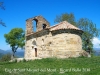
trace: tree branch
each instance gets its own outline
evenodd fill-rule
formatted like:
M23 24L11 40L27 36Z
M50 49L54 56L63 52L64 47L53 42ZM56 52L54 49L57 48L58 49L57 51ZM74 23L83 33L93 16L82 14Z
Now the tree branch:
M0 2L0 5L1 9L5 10L5 7L3 6L3 2Z
M1 21L3 20L0 19L0 24L4 26L5 27L6 27L5 23Z

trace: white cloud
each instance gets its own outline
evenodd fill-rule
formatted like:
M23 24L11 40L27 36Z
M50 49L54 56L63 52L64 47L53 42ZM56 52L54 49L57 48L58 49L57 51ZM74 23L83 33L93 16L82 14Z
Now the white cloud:
M92 40L93 46L95 48L100 48L100 39L96 37L95 36Z

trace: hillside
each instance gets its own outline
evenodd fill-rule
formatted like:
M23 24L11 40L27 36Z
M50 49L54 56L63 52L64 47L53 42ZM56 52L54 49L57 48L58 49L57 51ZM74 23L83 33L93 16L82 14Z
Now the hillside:
M65 59L49 58L43 59L39 60L39 59L37 60L25 62L26 61L17 63L15 62L0 62L0 75L100 75L100 57L92 57L90 58L73 58Z
M0 49L0 58L4 55L9 53L12 54L12 51L10 50L4 50ZM20 57L24 57L24 50L19 50L21 49L17 50L17 53L16 51L15 56Z

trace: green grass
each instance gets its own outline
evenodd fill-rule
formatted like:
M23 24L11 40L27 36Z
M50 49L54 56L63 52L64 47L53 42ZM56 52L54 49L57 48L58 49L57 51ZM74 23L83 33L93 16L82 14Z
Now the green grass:
M61 59L53 58L49 58L38 60L31 61L25 62L26 61L17 63L13 62L0 62L0 75L100 75L100 57L92 57L90 58L75 58Z

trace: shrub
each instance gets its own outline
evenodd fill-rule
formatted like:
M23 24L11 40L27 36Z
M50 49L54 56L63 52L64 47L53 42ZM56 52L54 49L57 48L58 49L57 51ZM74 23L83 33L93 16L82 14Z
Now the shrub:
M26 62L26 59L23 59L23 62Z
M1 59L1 61L7 61L11 60L11 54L9 53L4 55L3 55Z
M16 63L17 63L17 59L14 59L13 62Z
M82 55L77 58L86 58L86 57Z

